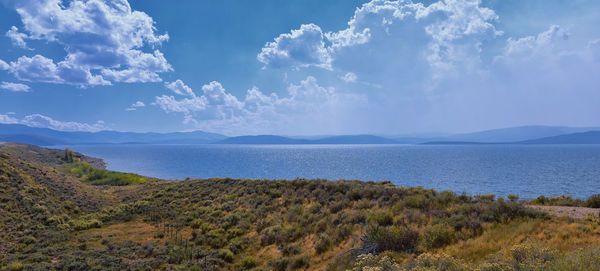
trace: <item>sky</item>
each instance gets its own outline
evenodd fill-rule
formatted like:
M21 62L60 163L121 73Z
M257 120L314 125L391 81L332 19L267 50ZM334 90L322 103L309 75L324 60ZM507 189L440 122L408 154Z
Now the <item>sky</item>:
M457 133L525 125L600 126L600 0L442 0L438 1L298 0L279 1L185 0L171 1L143 0L0 0L0 123L15 123L66 131L92 131L109 130L147 132L167 132L200 130L233 136L259 134L303 135L364 134L391 135L414 135L436 133Z

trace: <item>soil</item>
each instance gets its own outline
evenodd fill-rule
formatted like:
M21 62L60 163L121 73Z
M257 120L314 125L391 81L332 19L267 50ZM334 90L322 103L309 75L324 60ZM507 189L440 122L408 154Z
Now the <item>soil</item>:
M529 205L528 207L540 210L547 212L552 215L559 216L565 216L577 219L581 219L585 218L589 215L599 216L600 209L583 207L563 206L547 206Z

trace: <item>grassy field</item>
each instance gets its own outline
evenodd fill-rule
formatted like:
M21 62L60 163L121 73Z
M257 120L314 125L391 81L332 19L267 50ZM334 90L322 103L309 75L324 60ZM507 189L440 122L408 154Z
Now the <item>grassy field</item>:
M132 174L111 172L84 161L85 157L75 153L72 161L57 151L14 144L0 145L0 266L5 270L275 270L600 270L600 223L597 215L578 220L554 217L529 207L515 196L505 199L489 195L460 195L447 191L398 187L388 182L333 181L317 180L244 180L222 179L163 181ZM590 206L596 200L593 196L588 200L573 200L577 206ZM537 200L533 204L557 204L558 200Z

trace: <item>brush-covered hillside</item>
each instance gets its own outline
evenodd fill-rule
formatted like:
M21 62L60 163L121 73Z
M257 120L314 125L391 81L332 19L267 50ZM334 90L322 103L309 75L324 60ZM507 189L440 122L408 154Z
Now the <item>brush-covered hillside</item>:
M222 179L163 181L133 174L106 171L101 161L66 150L52 150L17 144L8 143L0 145L0 267L5 270L600 270L600 229L597 214L578 220L555 217L528 207L515 196L508 199L497 198L492 195L469 196L418 188L397 187L388 182L333 181L317 180L244 180Z

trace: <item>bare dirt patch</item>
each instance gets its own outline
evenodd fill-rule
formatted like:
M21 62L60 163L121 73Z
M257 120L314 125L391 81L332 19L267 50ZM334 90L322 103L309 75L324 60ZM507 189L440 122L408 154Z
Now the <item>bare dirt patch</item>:
M583 207L563 206L549 206L527 205L531 208L536 209L547 212L552 215L563 217L569 217L577 219L581 219L585 218L589 215L593 215L597 217L600 212L600 209Z

